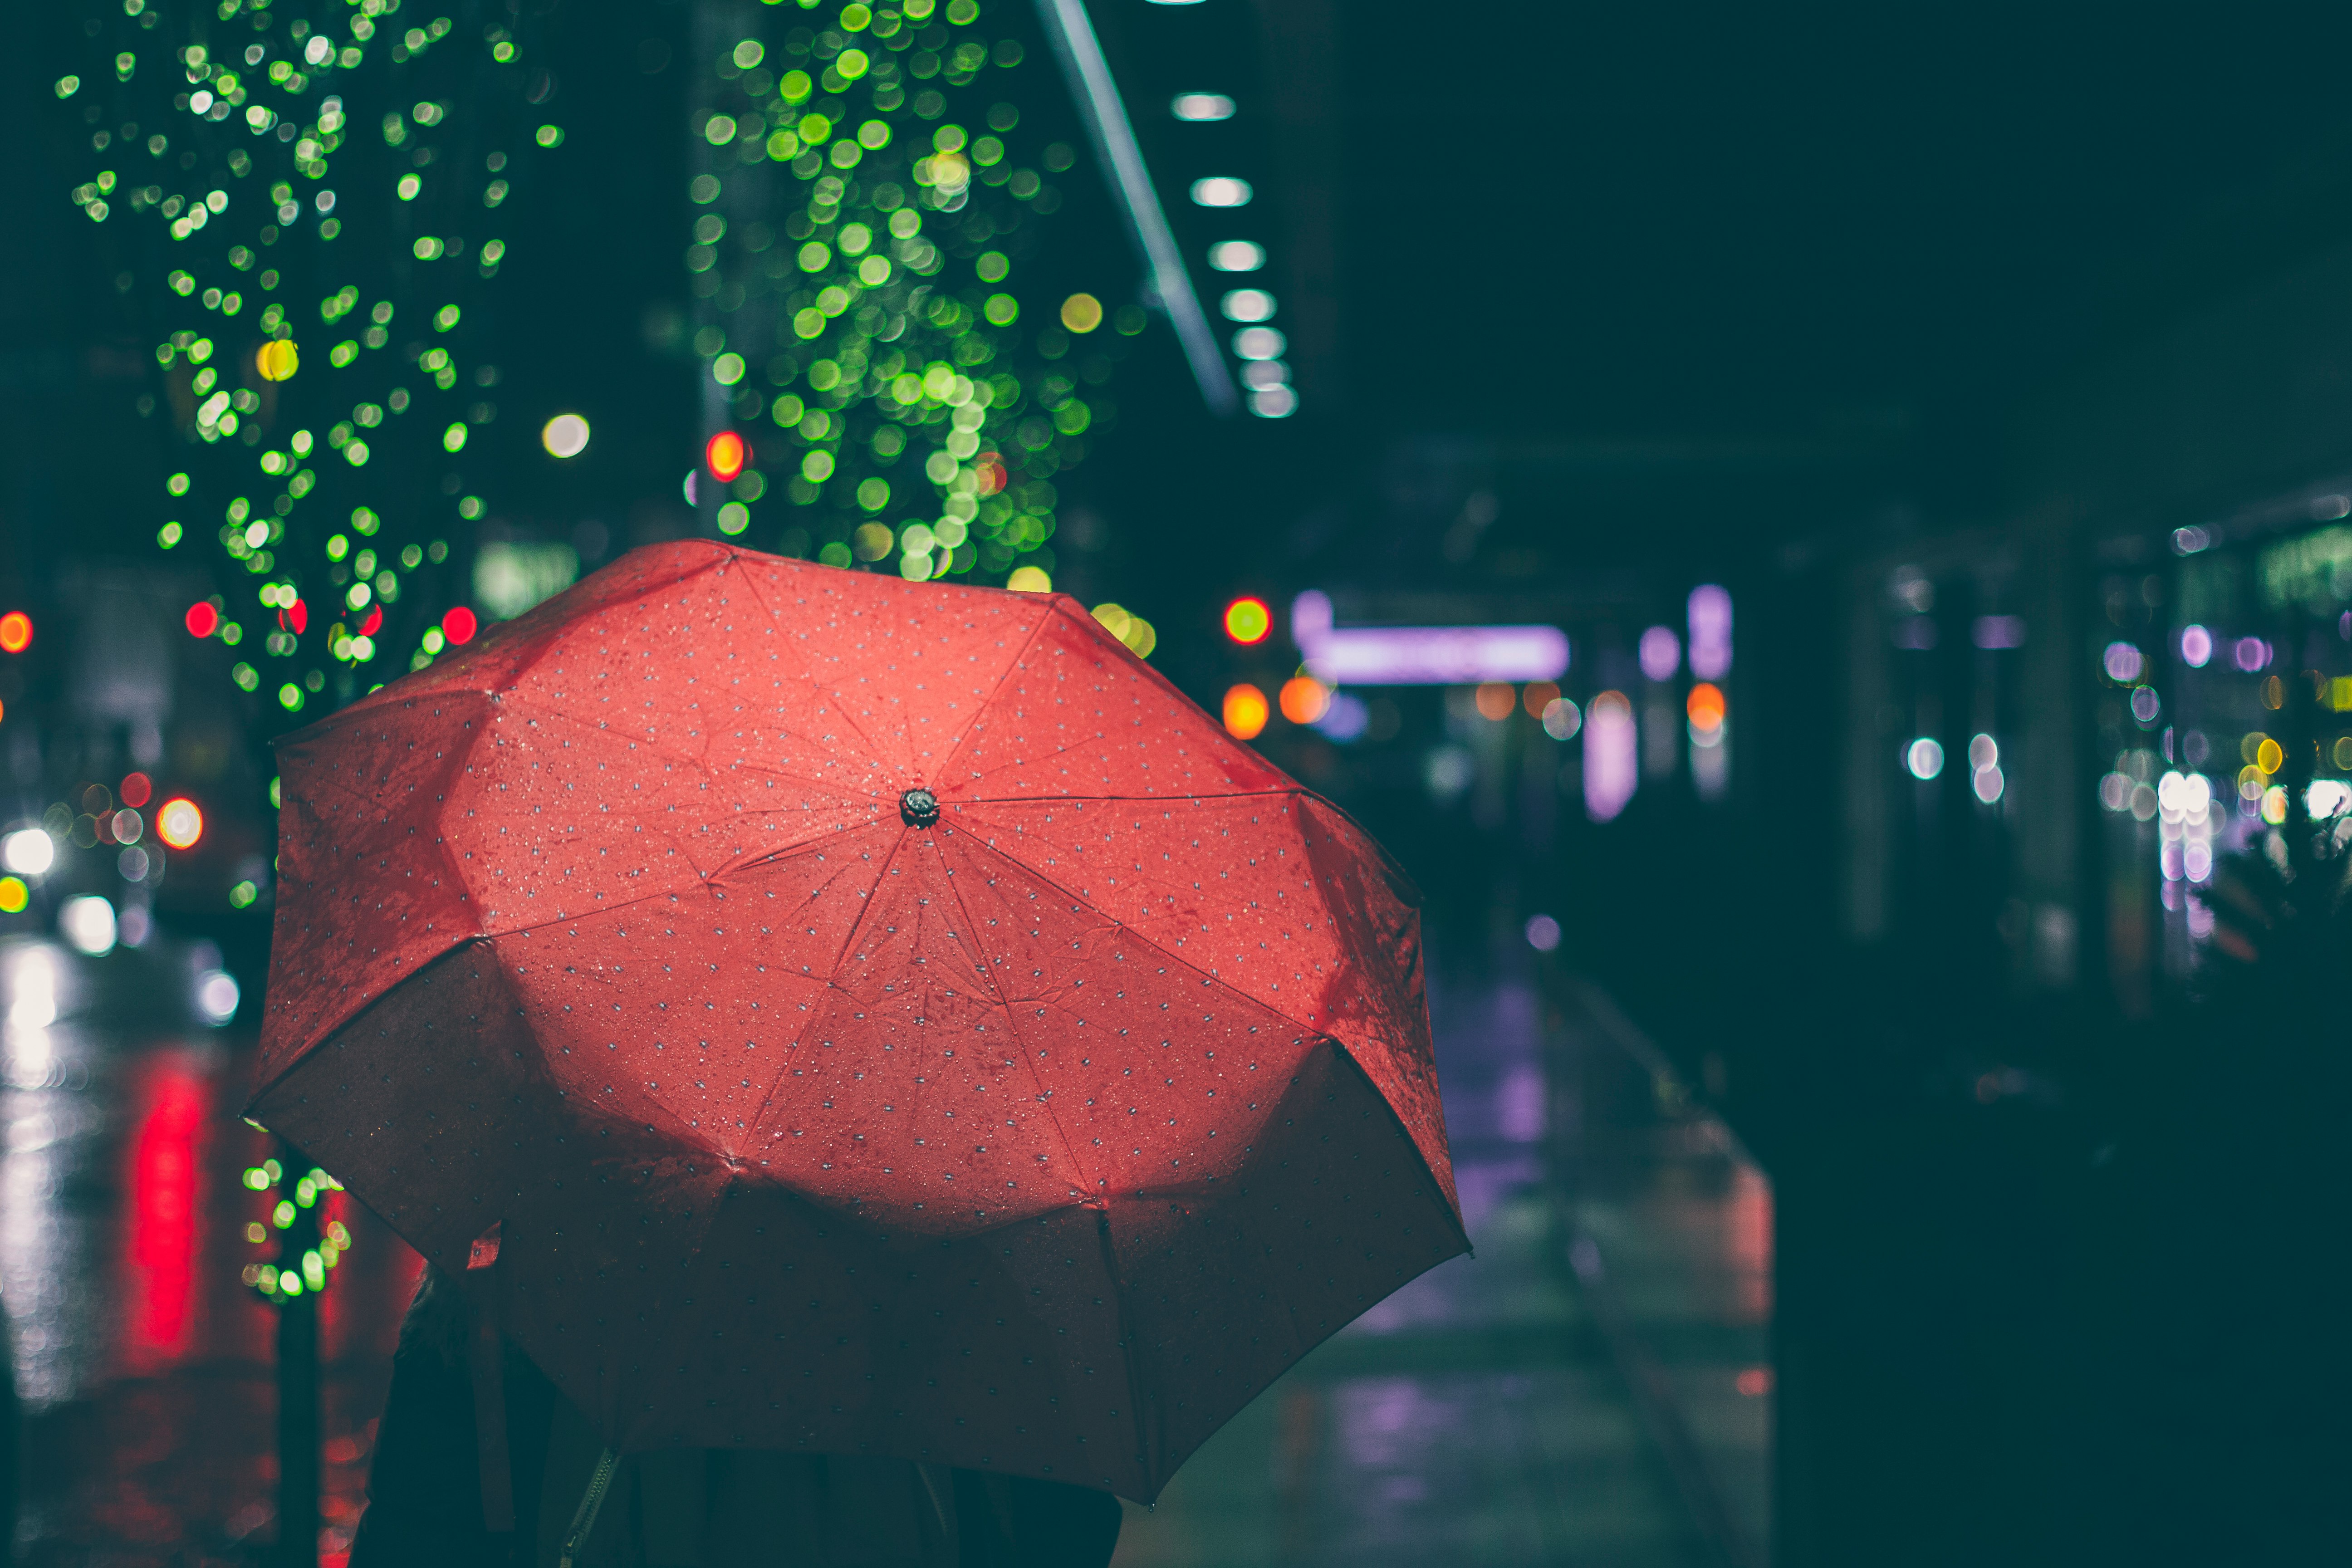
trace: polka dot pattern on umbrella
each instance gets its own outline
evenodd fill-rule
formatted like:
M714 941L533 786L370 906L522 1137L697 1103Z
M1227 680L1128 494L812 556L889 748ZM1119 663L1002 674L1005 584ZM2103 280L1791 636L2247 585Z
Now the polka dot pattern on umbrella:
M1245 748L1066 598L901 582L692 542L646 549L284 744L278 918L256 1118L298 1142L431 1258L461 1268L473 1237L501 1226L495 1287L508 1330L614 1441L898 1455L1080 1481L1148 1499L1198 1442L1318 1340L1464 1244L1430 1053L1413 891L1359 827Z

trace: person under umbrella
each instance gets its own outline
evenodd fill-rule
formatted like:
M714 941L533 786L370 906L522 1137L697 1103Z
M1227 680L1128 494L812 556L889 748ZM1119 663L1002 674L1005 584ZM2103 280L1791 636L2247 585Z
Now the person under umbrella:
M372 1462L368 1504L353 1541L350 1568L567 1563L577 1568L1103 1568L1116 1547L1122 1515L1115 1497L1086 1487L880 1458L722 1449L669 1450L613 1458L588 1420L512 1345L500 1345L505 1458L513 1506L509 1529L493 1531L487 1521L469 1345L477 1334L470 1306L455 1279L428 1265L404 1327Z
M741 1497L769 1498L808 1562L1036 1558L1048 1535L1107 1554L1116 1507L1051 1488L1151 1499L1189 1453L1305 1352L1416 1274L1465 1250L1431 1056L1415 893L1353 822L1241 745L1066 597L898 582L693 541L646 550L282 744L281 885L255 1120L301 1146L430 1260L453 1328L414 1337L467 1347L484 1528L533 1531L537 1551L673 1551L725 1535ZM891 1546L811 1547L850 1516L914 1520ZM622 1485L627 1532L593 1524ZM835 1506L880 1488L908 1507ZM380 1464L396 1477L397 1394Z

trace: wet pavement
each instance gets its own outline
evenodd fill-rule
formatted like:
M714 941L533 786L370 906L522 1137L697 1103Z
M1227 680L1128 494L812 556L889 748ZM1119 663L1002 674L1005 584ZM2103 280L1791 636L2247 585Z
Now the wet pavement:
M6 1306L25 1458L17 1539L20 1560L38 1565L257 1563L276 1537L274 1311L243 1282L242 1269L274 1254L247 1240L247 1226L267 1224L270 1200L243 1185L242 1173L271 1154L270 1140L240 1120L252 1058L248 1042L206 1025L201 1002L219 960L198 946L158 946L89 958L48 942L0 943L0 1302ZM399 1314L415 1274L415 1256L355 1205L330 1194L329 1216L345 1223L354 1241L320 1302L325 1469L321 1562L340 1563L360 1504L373 1415L380 1406Z
M1313 1353L1195 1455L1152 1510L1129 1506L1118 1568L1248 1568L1256 1564L1486 1564L1760 1565L1769 1535L1769 1193L1753 1165L1598 993L1539 968L1523 951L1488 972L1433 981L1432 1000L1458 1184L1475 1251L1415 1281ZM250 1041L205 1022L216 955L167 943L89 959L46 942L1 944L0 1296L8 1310L26 1458L18 1549L34 1564L256 1564L276 1539L272 1309L240 1277L273 1251L248 1239L271 1202L240 1178L273 1151L239 1116L251 1068ZM362 1496L370 1438L416 1258L355 1205L326 1199L353 1240L320 1303L326 1460L320 1560L339 1566Z
M1496 973L1432 980L1432 1012L1458 1186L1475 1253L1433 1269L1318 1349L1199 1451L1150 1510L1130 1505L1115 1568L1254 1568L1257 1565L1591 1564L1627 1568L1761 1568L1770 1537L1769 1187L1725 1128L1697 1107L1671 1068L1597 992L1514 954Z

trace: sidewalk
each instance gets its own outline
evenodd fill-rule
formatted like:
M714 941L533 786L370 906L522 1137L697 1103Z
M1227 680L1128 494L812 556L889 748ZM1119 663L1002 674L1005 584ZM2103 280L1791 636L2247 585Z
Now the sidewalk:
M1318 1349L1193 1457L1152 1510L1131 1506L1115 1568L1256 1568L1260 1565L1601 1564L1615 1568L1749 1568L1769 1536L1768 1385L1762 1341L1769 1316L1769 1196L1751 1169L1712 1145L1711 1120L1659 1111L1651 1075L1627 1057L1601 999L1576 994L1547 1019L1531 973L1432 983L1432 1005L1458 1184L1475 1251L1426 1275Z

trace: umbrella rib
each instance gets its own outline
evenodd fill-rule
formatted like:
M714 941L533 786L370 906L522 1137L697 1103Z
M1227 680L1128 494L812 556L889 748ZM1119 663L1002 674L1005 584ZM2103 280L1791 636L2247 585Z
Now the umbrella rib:
M1082 1181L1098 1181L1080 1154L1049 1098L1043 1095L1043 1084L1031 1062L1011 999L997 980L992 968L987 969L987 978L1006 1019L1006 1026L1018 1046L1024 1074L1028 1076L1057 1138L1062 1142L1071 1168L1079 1173ZM948 884L976 944L981 942L981 929L950 875ZM1100 1198L1089 1190L1086 1199L1090 1205L1099 1206ZM986 958L984 948L982 952L984 965Z
M732 770L753 771L850 796L862 793L878 803L884 796L871 791L860 792L853 786L813 777L761 760L720 765L713 763L706 752L698 756L647 739L640 743L656 755L696 767L714 774ZM510 690L482 694L502 702L511 701L516 710L560 721L592 735L597 732L583 718L522 697ZM880 773L882 765L877 760L875 770Z
M1061 792L1046 795L1024 795L959 798L948 803L956 807L985 805L1048 805L1064 801L1154 804L1185 801L1210 800L1223 801L1280 796L1322 799L1302 786L1291 784L1275 787L1222 792L1192 790L1174 795L1091 794Z
M894 840L887 858L877 871L874 881L826 975L825 984L829 990L840 990L839 976L878 900L877 893L891 867L896 861L908 836L904 826Z
M1320 1039L1328 1039L1343 1050L1349 1049L1345 1042L1330 1031L1299 1020L1274 1004L1251 995L1180 955L1030 864L984 841L980 841L990 853L1096 913L1127 936L1244 1005L1261 1008Z
M829 691L822 683L812 678L809 683L815 695L833 703L840 718L865 743L869 760L877 771L887 770L890 766L874 738L847 712L837 693ZM789 636L785 622L762 592L755 575L746 572L742 579L780 632Z
M1052 608L1049 601L1047 612L1040 616L986 696L975 704L972 718L940 765L942 788L948 772L961 755L990 707L1022 664L1052 619Z

